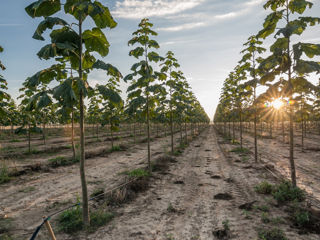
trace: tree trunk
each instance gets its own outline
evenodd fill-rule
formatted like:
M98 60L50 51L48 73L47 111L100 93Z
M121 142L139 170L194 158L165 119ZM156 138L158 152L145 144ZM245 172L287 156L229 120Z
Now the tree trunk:
M46 125L47 124L43 123L43 129L42 134L43 132L43 137L44 145L46 145Z
M88 195L86 179L85 172L85 149L84 116L84 99L82 90L80 90L79 98L80 116L80 169L80 173L82 192L82 208L83 221L84 225L86 228L90 226L89 210L88 199ZM83 80L82 59L82 21L80 16L79 23L79 35L80 37L79 52L80 57L79 62L79 80L81 81Z
M243 148L243 144L242 129L242 110L240 107L240 112L239 116L240 120L240 144L241 150Z
M28 124L28 149L29 155L31 152L31 133L30 124Z
M75 161L76 157L76 152L74 140L74 110L72 106L71 117L71 141L73 154L73 158Z
M149 95L147 95L147 100L146 104L147 110L147 141L148 157L148 168L150 173L152 171L151 166L151 158L150 141L150 121L149 117L150 119L149 112Z

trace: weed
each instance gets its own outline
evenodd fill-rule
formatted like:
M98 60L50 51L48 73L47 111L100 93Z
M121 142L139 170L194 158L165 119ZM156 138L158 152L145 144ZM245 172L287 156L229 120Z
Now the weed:
M266 181L264 181L259 184L255 186L255 191L260 194L270 194L272 193L274 188L272 184L271 184Z
M110 150L110 152L113 152L122 151L122 148L119 146L113 146Z
M166 240L175 240L174 236L172 235L174 234L167 234L166 236Z
M83 226L82 216L82 212L80 206L77 206L77 207L64 211L60 216L59 214L58 221L59 231L61 231L67 233L74 233L78 231L82 230Z
M97 230L100 227L105 225L111 221L114 217L114 214L110 213L111 212L106 212L102 210L97 210L99 211L94 212L91 214L90 215L90 225L89 232L93 232Z
M242 156L241 159L242 162L244 163L248 162L249 158L248 156Z
M19 192L28 193L36 190L36 188L32 186L30 186L23 189L20 189Z
M282 203L290 201L296 201L300 202L304 200L305 198L305 194L300 188L293 186L290 182L286 181L285 181L280 184L276 186L272 194L275 199L280 203Z
M259 206L255 206L255 208L263 212L269 212L270 209L269 208L267 205L257 205Z
M229 231L230 230L229 221L228 219L227 219L223 221L222 224L224 228L225 231Z
M76 156L75 160L73 157L69 158L63 157L64 156L59 156L55 158L53 158L48 160L50 166L53 167L66 166L71 165L80 161L80 157L78 156Z
M17 139L12 139L8 142L14 143L17 142L21 142L21 140Z
M131 171L128 171L124 172L124 174L129 176L130 177L138 177L136 178L143 177L149 177L151 175L150 172L142 168L138 168L140 169L135 169Z
M269 214L265 212L264 211L261 215L261 221L264 223L270 223L271 221L269 217Z
M250 216L250 212L246 210L242 210L242 215L244 215L246 219L250 219L253 217Z
M169 203L167 209L168 212L173 213L177 211L173 206L171 203Z
M4 183L9 182L11 178L10 179L9 172L8 168L5 163L4 163L0 165L0 184Z
M259 239L264 240L287 240L287 239L284 233L281 229L277 228L272 228L274 229L261 229L258 231L258 235Z
M29 154L39 154L41 151L35 148L31 148L29 153L29 151L26 152L27 156Z
M250 150L246 148L244 148L238 147L233 149L229 152L239 153L246 154L250 153Z
M82 219L82 210L79 205L76 207L65 211L59 216L58 221L59 230L66 233L71 234L75 233L81 230L83 230L84 226ZM91 221L90 222L90 226L88 230L89 232L93 232L97 230L98 228L106 224L112 220L114 216L112 213L106 212L101 210L97 210L99 211L91 212L90 217Z
M284 221L281 217L274 217L276 218L272 218L270 219L272 224L277 225L285 222Z

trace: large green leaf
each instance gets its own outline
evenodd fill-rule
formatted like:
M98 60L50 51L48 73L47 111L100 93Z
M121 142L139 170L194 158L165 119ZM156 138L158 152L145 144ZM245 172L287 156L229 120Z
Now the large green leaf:
M305 53L309 58L313 58L315 56L319 56L320 54L320 44L304 43L299 43L294 45L293 44L294 55L294 59L298 59L301 57L302 53Z
M129 56L133 56L138 59L139 57L143 56L144 52L144 48L142 47L139 47L135 48L136 49L130 51L129 54Z
M105 27L113 28L117 26L117 24L114 20L110 13L109 9L101 4L100 2L96 1L93 4L94 7L93 8L89 8L89 13L90 17L94 20L95 23L98 28L107 28Z
M39 0L35 2L34 2L25 8L25 10L29 16L33 17L31 18L40 17L45 17L50 16L57 12L61 10L61 5L60 0Z
M294 68L295 71L302 75L310 73L315 72L318 74L320 73L320 63L311 61L306 61L299 59L296 64Z
M69 24L61 18L53 17L46 17L38 26L33 36L34 39L41 40L45 40L42 36L42 35L47 29L51 29L56 25L60 25L65 26Z
M291 0L289 4L289 8L293 14L294 13L296 12L300 14L301 14L305 11L307 7L311 8L313 4L311 2L304 0Z
M110 64L106 64L106 63L100 60L97 60L93 65L92 67L96 69L101 69L107 71L107 74L113 76L117 77L122 78L122 74L121 73L117 68Z
M83 32L83 40L84 40L87 51L91 51L90 52L94 51L98 53L102 56L107 56L107 55L109 52L109 47L110 45L107 39L102 31L98 28L94 28L91 30L87 30Z
M284 50L287 49L288 45L288 39L286 38L278 38L274 44L270 47L270 51L273 52L274 52L278 49Z
M275 31L277 24L278 23L281 18L282 20L283 15L283 11L276 11L274 12L273 12L267 16L263 25L264 28L260 31L259 32L257 35L258 38L262 38L264 39L270 35Z
M120 103L122 99L121 98L119 94L115 91L102 85L98 85L97 88L99 92L103 97L106 100L108 100L114 103Z

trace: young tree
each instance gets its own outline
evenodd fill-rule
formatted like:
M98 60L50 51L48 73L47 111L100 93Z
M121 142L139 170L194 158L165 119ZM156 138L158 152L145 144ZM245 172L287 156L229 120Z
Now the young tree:
M261 58L258 57L259 54L261 54L266 51L266 49L261 47L263 41L259 41L256 37L257 36L252 36L247 39L249 40L244 44L245 48L245 49L240 52L244 55L239 63L242 64L241 68L249 73L252 79L246 82L245 84L249 89L253 89L253 96L254 118L254 146L255 150L254 154L256 163L258 160L258 154L257 133L257 119L256 90L259 83L259 79L257 78L259 74L258 71L258 63L261 62Z
M128 43L128 45L133 45L138 44L139 46L134 49L130 51L129 56L132 56L138 59L141 58L139 62L134 64L131 69L133 72L124 78L125 81L132 81L127 91L130 92L131 96L141 97L145 99L143 100L140 98L140 101L145 101L145 109L147 120L147 138L148 160L148 168L151 173L151 161L150 138L150 108L154 101L153 94L163 90L163 88L159 84L155 83L158 78L164 80L165 78L164 74L154 71L151 65L152 62L158 63L157 62L162 59L157 52L152 51L152 49L159 49L159 44L154 40L150 38L155 35L156 37L157 33L151 29L154 25L148 21L150 20L145 18L141 20L138 30L133 33L133 37ZM138 78L135 81L134 78Z
M268 0L264 6L265 9L271 9L272 13L267 16L263 25L263 29L257 35L258 38L265 38L277 31L275 35L276 40L274 44L270 47L271 55L264 60L260 66L266 73L261 80L262 82L273 81L277 75L286 74L288 78L286 90L289 102L293 102L294 92L292 81L295 78L302 74L307 74L313 72L320 72L320 64L317 62L304 60L301 58L303 53L310 58L316 55L320 55L320 45L309 43L294 43L293 38L294 35L301 35L309 25L313 26L320 23L320 18L298 16L303 14L306 9L312 7L313 3L305 0ZM294 142L293 121L294 109L293 105L290 105L289 110L290 132L289 130L290 154L289 159L290 163L292 184L296 187L296 175L294 157ZM284 26L279 25L284 22Z
M94 52L103 57L107 56L110 45L105 35L101 30L107 27L112 28L116 27L116 23L113 19L108 8L104 6L98 1L86 0L38 0L27 6L25 10L32 18L39 17L43 17L44 19L37 28L33 38L40 40L44 40L42 35L47 29L51 29L55 26L62 26L60 29L54 30L50 33L51 42L45 46L39 51L38 56L42 59L57 58L55 59L68 58L72 68L78 72L78 77L75 78L77 88L77 98L79 103L80 119L80 170L82 193L83 220L86 227L90 225L87 187L85 173L85 159L84 114L84 99L89 96L90 88L87 80L89 72L94 68L106 68L110 71L115 71L112 66L96 60L92 53ZM59 12L64 5L64 13L72 16L74 22L69 25L67 21L57 17L50 17ZM96 27L83 31L84 24L86 20L90 16ZM41 73L37 80L41 82ZM51 80L55 79L56 75L52 75Z

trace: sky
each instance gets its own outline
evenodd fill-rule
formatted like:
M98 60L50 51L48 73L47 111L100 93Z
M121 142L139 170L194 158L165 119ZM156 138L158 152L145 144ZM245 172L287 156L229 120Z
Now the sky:
M128 55L130 48L127 43L142 18L148 17L154 25L154 30L158 32L156 39L160 45L159 54L164 56L168 50L173 51L193 91L210 118L212 118L219 100L220 93L224 80L237 64L241 57L240 52L248 37L255 34L261 29L265 18L270 13L262 8L266 0L100 0L104 5L108 6L118 25L115 29L104 31L111 45L109 55L102 60L112 64L118 68L124 76L129 73L132 65L136 60ZM1 5L0 12L0 44L5 50L0 56L2 62L8 69L2 73L8 81L9 92L15 99L19 94L19 89L27 77L31 76L40 70L50 66L52 62L39 59L36 54L48 41L48 37L45 42L34 40L32 36L41 19L31 19L23 9L35 0L0 0ZM320 25L309 29L297 41L305 41L320 44ZM103 83L106 79L106 74L100 71L95 71L89 77L91 86ZM320 0L311 0L314 4L313 8L306 11L304 15L320 17ZM267 49L274 38L270 37L264 42ZM122 83L121 88L125 97L127 85ZM93 27L93 22L89 21L85 28ZM62 14L57 15L64 18Z

